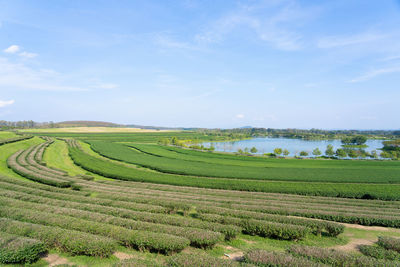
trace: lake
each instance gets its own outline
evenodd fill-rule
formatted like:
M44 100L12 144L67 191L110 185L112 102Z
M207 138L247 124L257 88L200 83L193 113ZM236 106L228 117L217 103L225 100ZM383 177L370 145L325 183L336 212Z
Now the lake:
M327 145L331 144L334 148L335 152L337 148L342 148L341 140L309 140L286 138L282 138L262 137L260 138L256 138L244 140L237 141L215 142L207 142L202 144L205 146L210 148L211 144L215 147L215 151L226 152L236 152L240 149L244 150L245 148L249 149L253 147L257 147L258 152L255 154L272 153L275 148L279 148L286 149L290 152L289 156L293 156L297 155L302 151L307 151L312 157L312 152L315 148L319 148L324 155ZM386 140L369 140L365 143L368 147L363 150L370 152L373 150L380 150L383 146L382 142Z

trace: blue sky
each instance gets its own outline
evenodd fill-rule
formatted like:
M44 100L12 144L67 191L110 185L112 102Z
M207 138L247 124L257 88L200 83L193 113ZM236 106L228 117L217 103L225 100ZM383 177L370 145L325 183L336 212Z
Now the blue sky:
M0 0L0 120L31 120L39 121L96 120L147 125L199 127L238 127L246 125L275 128L374 129L394 129L400 127L399 105L400 93L400 1L376 0L299 1L289 0L249 1L197 1L193 0L171 1L81 1L74 0L44 1Z

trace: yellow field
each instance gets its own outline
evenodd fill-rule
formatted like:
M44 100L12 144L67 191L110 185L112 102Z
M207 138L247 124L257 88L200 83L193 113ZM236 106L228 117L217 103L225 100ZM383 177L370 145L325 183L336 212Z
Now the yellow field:
M63 132L74 133L119 133L146 132L169 132L173 130L159 130L145 129L133 128L101 127L67 127L65 128L54 128L32 129L24 129L23 132L42 133L46 132L47 133L59 133Z

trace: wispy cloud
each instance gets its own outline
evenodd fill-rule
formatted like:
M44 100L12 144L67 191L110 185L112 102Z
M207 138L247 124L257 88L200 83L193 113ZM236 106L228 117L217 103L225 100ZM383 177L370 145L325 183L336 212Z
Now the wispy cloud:
M369 43L387 38L390 35L380 33L368 32L364 32L366 33L354 34L356 35L340 36L331 36L320 38L316 45L320 48L331 48L347 46L362 44Z
M13 100L7 100L9 101L0 100L0 108L2 108L13 104L16 102Z
M245 118L245 115L243 114L237 114L236 117L237 119L241 119Z
M19 56L27 58L34 58L38 56L38 54L24 51L24 52L19 53Z
M98 84L94 86L91 87L93 88L108 89L115 89L119 87L119 85L118 84L110 83L101 83L99 84Z
M17 45L12 45L7 48L3 50L6 53L12 54L17 53L20 49L21 48Z
M351 80L349 81L352 83L361 82L366 81L381 75L400 72L400 66L398 67L391 67L378 69L370 71L362 75Z
M300 50L303 46L303 37L298 29L299 25L303 24L319 13L317 8L304 9L294 1L272 1L262 4L246 5L242 5L238 8L223 16L209 25L206 30L196 35L195 38L198 42L215 43L222 42L230 34L238 30L248 30L254 34L259 40L264 41L273 47L280 50Z
M71 85L65 85L68 83L62 75L52 70L40 69L35 69L25 64L21 63L14 63L5 58L0 58L0 88L10 88L21 89L34 90L57 91L87 91L88 89L84 87L75 86Z

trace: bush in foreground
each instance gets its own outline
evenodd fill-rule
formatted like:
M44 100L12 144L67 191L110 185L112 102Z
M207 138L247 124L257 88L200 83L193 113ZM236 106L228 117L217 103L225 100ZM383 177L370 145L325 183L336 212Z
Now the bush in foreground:
M379 237L378 240L377 244L382 247L389 250L393 250L400 253L400 240L399 238L387 237Z
M295 256L302 257L321 263L339 267L345 266L348 267L377 267L379 266L384 267L399 266L399 264L395 262L389 261L379 260L371 257L361 256L332 249L306 246L300 245L294 245L288 249L288 252Z
M47 251L43 242L34 239L26 238L1 232L0 233L0 263L6 264L19 263L31 263L37 261L41 255Z
M285 253L281 253L273 252L257 249L258 250L253 250L246 253L244 257L244 261L248 263L255 264L256 266L275 267L322 267L327 265L319 263L314 262L303 258L298 258L291 255Z
M52 227L22 222L4 218L0 218L0 231L36 239L44 242L47 248L55 248L73 255L80 255L104 257L108 257L115 251L116 243L114 240L107 238L84 233L76 231L62 229L57 227Z
M400 255L398 252L391 250L387 250L384 248L379 246L371 245L360 245L359 248L360 252L366 256L369 256L377 259L390 260L396 260L400 261Z
M168 261L168 265L166 266L175 267L194 267L192 266L201 267L236 267L240 266L240 264L234 261L218 258L206 255L181 254L176 254L178 255L172 256Z

